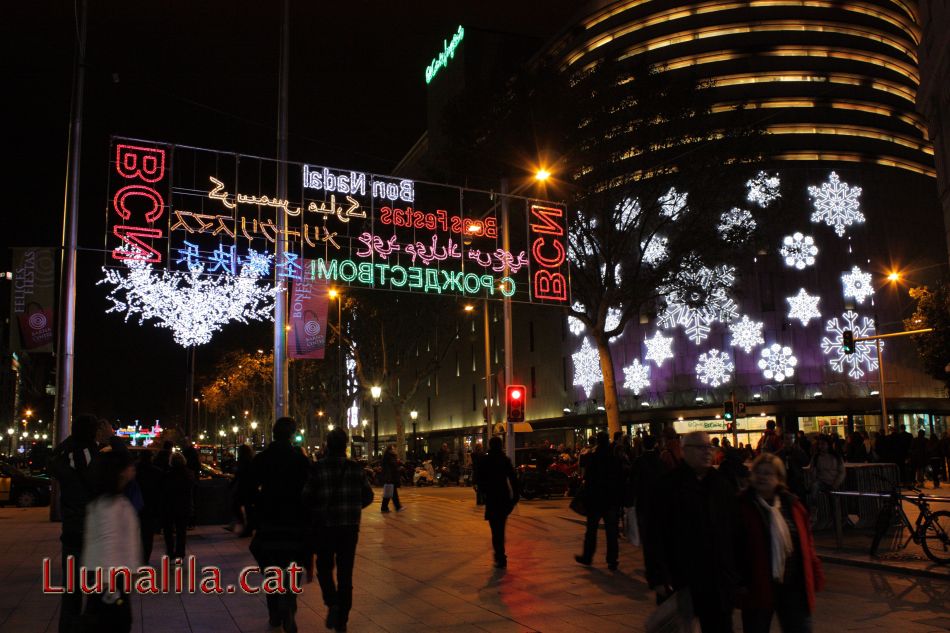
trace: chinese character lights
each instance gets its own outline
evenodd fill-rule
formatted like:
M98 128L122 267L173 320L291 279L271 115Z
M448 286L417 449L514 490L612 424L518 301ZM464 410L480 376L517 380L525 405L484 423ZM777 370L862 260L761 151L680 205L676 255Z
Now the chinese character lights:
M127 270L103 268L106 276L97 283L114 286L107 295L113 306L106 311L125 313L125 320L137 315L141 324L147 321L154 321L156 326L172 330L175 342L187 347L208 343L215 332L231 321L246 323L250 320L268 321L272 316L274 297L279 290L260 281L259 267L248 263L244 264L239 275L207 275L201 266L196 266L188 273L153 270L151 264L133 259L127 259Z

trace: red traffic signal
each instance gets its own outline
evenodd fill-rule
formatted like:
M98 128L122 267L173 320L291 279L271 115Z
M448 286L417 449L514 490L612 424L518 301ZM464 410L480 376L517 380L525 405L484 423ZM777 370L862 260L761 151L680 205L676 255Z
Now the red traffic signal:
M525 389L523 385L507 385L506 390L507 418L508 422L520 422L525 420Z

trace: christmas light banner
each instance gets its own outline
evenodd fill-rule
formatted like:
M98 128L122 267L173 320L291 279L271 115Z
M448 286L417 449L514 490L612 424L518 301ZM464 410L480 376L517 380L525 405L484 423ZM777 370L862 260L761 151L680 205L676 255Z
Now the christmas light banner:
M569 270L566 255L566 209L560 204L508 195L510 238L507 250L502 243L502 197L494 193L305 163L287 163L287 195L277 195L278 160L170 144L113 138L109 172L107 267L132 259L172 271L236 276L249 267L261 278L285 283L305 280L393 290L563 305L570 303ZM277 243L286 241L286 255L276 259Z
M290 283L289 298L289 310L290 330L288 334L288 342L290 357L296 359L324 359L329 300L328 285L325 280L314 280L304 279ZM305 261L305 268L310 268L309 263Z

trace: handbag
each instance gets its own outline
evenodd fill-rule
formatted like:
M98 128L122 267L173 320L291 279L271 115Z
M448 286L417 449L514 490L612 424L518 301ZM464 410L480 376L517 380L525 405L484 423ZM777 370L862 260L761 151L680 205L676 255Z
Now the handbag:
M581 516L587 516L586 497L586 486L582 483L577 490L575 495L571 501L569 506L571 510Z
M394 492L394 484L388 483L383 485L383 499L392 499Z
M624 535L631 544L638 547L642 544L641 543L635 505L624 509L624 524L625 530Z
M700 633L699 621L694 614L691 595L688 589L682 589L675 592L656 609L646 622L645 633Z

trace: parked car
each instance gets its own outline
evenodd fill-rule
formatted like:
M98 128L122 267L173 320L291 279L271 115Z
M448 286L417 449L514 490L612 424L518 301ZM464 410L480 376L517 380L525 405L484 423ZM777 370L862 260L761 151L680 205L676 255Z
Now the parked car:
M42 506L50 504L50 489L51 483L49 477L30 475L6 461L0 461L0 504L14 504L20 507Z
M515 449L515 465L519 480L521 496L526 499L532 499L538 497L564 496L575 493L579 482L575 469L571 469L559 462L560 456L554 449L532 447L528 448Z

